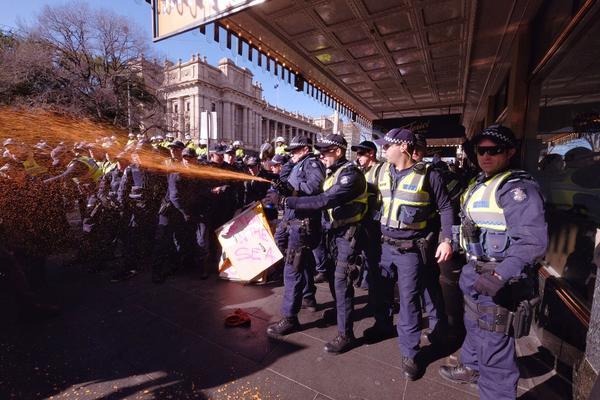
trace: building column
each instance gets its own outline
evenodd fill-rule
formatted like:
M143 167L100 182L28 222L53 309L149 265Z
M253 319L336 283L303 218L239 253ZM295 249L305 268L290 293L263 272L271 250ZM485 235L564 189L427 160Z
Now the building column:
M184 97L180 97L176 100L178 100L178 128L177 135L176 133L177 138L181 139L181 135L182 135L185 129L185 121L184 117L185 113L184 106Z
M193 107L194 124L192 136L197 140L200 138L200 96L198 95L194 95Z
M261 145L262 145L263 141L262 136L262 118L260 114L259 113L255 113L256 119L256 130L255 134L257 147Z
M226 139L231 137L232 133L232 120L231 118L232 114L232 110L231 103L225 101L223 102L222 123L222 139Z
M243 106L242 107L242 123L241 132L236 132L236 136L237 135L242 137L238 137L244 142L246 142L248 137L249 119L249 111L247 107Z

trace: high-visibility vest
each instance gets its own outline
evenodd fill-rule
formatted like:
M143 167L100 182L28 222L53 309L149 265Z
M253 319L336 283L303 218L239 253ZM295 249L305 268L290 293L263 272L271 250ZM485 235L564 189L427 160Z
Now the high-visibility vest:
M506 181L515 172L509 170L495 175L491 178L483 182L479 182L475 179L472 180L467 189L463 194L461 200L461 206L463 214L463 225L467 220L480 230L479 237L477 242L469 242L463 234L463 229L461 229L460 243L462 248L472 257L480 257L485 256L497 258L502 256L508 244L506 234L507 227L503 209L498 205L497 198L497 192L502 183Z
M82 177L78 177L73 179L76 183L87 181L90 181L96 183L99 181L103 174L103 172L94 159L86 156L81 156L75 159L84 164L88 169L87 174Z
M245 154L245 152L243 148L237 148L235 154L237 158L243 158Z
M427 225L427 221L429 218L428 212L431 201L429 192L423 189L425 180L430 166L422 163L415 164L412 168L411 172L405 176L397 183L397 187L393 188L393 181L391 175L391 164L386 162L379 174L378 185L383 201L381 217L380 221L382 225L393 228L407 230L423 230Z
M276 146L275 149L275 154L278 155L284 155L288 153L285 150L286 145L282 145L280 146Z
M48 172L47 168L43 166L41 166L36 162L34 158L24 160L22 164L28 176L35 177L45 173Z
M360 195L343 205L336 207L327 210L331 223L331 227L335 228L354 223L360 222L366 214L368 210L368 203L367 186L365 183L365 187ZM339 167L336 171L324 180L323 187L323 191L325 192L337 184L342 171L354 165L349 161ZM341 218L337 216L349 207L356 208L356 212L352 215Z
M102 172L103 175L105 175L112 171L117 165L117 162L103 161L99 163L97 163L97 164Z

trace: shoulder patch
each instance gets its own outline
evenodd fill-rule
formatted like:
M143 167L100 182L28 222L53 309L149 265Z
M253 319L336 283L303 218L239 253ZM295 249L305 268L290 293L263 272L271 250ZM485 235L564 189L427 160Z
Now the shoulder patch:
M512 198L517 202L521 202L525 200L527 197L526 190L523 188L519 187L512 190L511 191Z
M318 166L316 162L314 161L311 162L311 167L316 168L318 168Z
M343 186L344 185L348 184L350 180L349 177L350 176L345 175L347 176L343 176L340 178L340 182Z

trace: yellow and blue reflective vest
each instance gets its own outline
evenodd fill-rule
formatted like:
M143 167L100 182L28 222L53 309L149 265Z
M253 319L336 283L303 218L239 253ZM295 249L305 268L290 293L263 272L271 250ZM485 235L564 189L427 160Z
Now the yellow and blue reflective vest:
M87 167L88 171L86 175L72 179L77 183L85 183L86 181L95 183L99 182L99 181L103 174L102 169L98 165L95 160L89 157L85 156L81 156L75 159L82 163Z
M461 202L463 225L467 221L475 226L480 231L478 241L467 240L461 228L460 244L469 256L477 258L485 256L489 258L498 258L504 256L504 251L509 246L506 233L507 227L503 209L499 205L497 199L498 188L515 172L509 170L497 174L483 182L478 182L476 178L471 181L467 189L462 195Z
M424 190L424 183L430 166L422 163L418 163L413 166L411 172L405 176L393 187L394 183L391 174L391 164L386 162L379 174L378 183L378 187L382 197L382 208L380 221L382 225L396 229L411 230L421 230L426 228L429 217L429 210L431 202L429 191Z
M360 222L366 214L368 210L368 201L367 186L366 184L361 194L347 203L327 210L331 224L331 228L335 228L355 223ZM355 167L350 161L339 167L336 171L324 180L323 185L323 191L325 192L337 184L342 171L350 167ZM344 217L340 219L340 215L344 215ZM350 217L345 215L351 213Z

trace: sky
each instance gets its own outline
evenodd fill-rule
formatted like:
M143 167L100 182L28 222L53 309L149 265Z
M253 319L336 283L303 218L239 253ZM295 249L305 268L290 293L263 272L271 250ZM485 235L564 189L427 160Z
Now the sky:
M296 111L309 116L315 117L333 114L333 110L307 95L296 92L293 86L284 81L279 81L265 70L249 63L245 57L237 56L237 52L233 52L222 45L213 42L211 31L207 31L207 36L200 34L198 30L192 31L152 44L151 13L150 5L143 0L100 0L87 1L79 0L94 8L103 8L111 10L118 14L127 16L131 22L139 27L145 35L155 56L168 59L175 62L179 59L185 62L190 59L192 54L198 53L202 56L206 56L209 63L216 66L221 58L228 57L232 59L241 66L249 68L254 73L254 80L262 84L264 97L269 102L292 112ZM65 0L24 0L18 1L0 0L0 4L11 1L10 7L3 7L0 16L0 28L5 30L18 28L20 22L27 24L34 22L36 17L45 5L65 5L73 2ZM236 49L235 45L231 48Z

